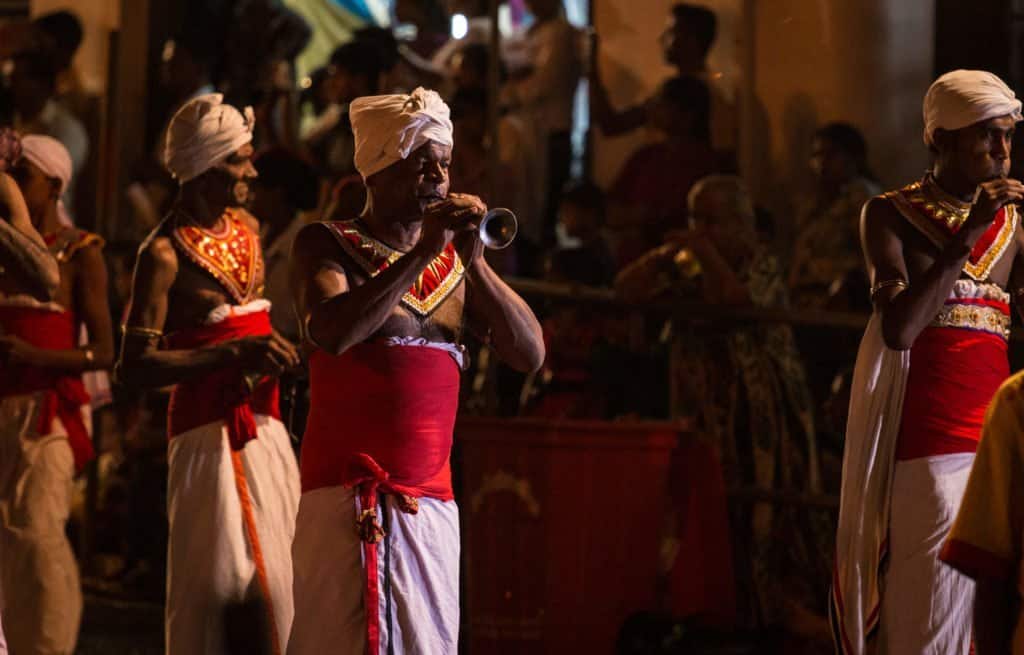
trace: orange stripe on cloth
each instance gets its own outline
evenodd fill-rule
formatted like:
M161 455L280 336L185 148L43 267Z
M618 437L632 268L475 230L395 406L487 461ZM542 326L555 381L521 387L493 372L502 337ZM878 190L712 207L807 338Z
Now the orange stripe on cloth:
M264 559L256 527L252 504L244 469L244 464L241 458L241 451L232 449L231 455L236 487L242 512L243 521L253 556L259 584L264 597L267 612L274 655L281 655L280 646Z

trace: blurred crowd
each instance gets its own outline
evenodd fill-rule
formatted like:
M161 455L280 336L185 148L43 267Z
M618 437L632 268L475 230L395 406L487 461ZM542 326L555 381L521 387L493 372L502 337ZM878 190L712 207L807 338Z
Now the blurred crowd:
M846 390L856 348L854 337L821 330L662 311L680 300L711 306L866 312L870 309L858 231L860 208L880 189L870 170L866 140L855 126L834 122L817 128L807 159L814 176L796 220L781 221L755 202L737 171L738 113L721 75L710 69L706 59L719 34L717 16L704 6L675 4L657 40L673 74L641 105L616 108L603 81L599 38L570 24L559 0L525 0L531 20L519 33L503 36L495 62L486 1L396 2L394 22L417 29L358 28L306 77L297 76L295 59L311 39L312 26L278 0L200 2L182 30L164 44L151 122L159 125L125 188L105 189L99 184L103 141L98 100L81 89L73 61L84 31L74 12L64 11L0 26L4 84L0 90L0 122L27 143L40 134L63 144L69 167L11 155L10 166L37 228L76 276L66 294L83 331L78 346L93 348L87 381L99 465L83 476L71 531L94 588L162 595L166 395L113 386L102 372L111 365L138 246L164 217L177 189L163 162L164 131L172 114L190 98L218 91L232 104L254 108L257 177L249 211L260 220L274 329L297 343L299 334L288 288L288 259L294 234L308 221L353 219L361 213L367 194L353 164L355 145L347 108L356 97L428 87L438 89L451 107L456 143L451 164L452 191L478 194L490 207L510 207L519 219L519 235L511 248L486 253L503 275L612 290L623 303L615 306L537 300L549 353L542 371L525 379L494 364L485 344L472 344L474 369L465 376L464 412L612 420L689 418L716 448L728 485L811 493L835 492L838 485ZM745 532L751 572L740 610L751 625L791 624L820 637L832 519L791 521L771 510L741 509L733 519ZM585 80L591 127L609 137L643 129L646 143L626 158L606 189L579 174L587 152L574 145L578 89ZM299 443L306 404L304 379L297 375L284 386L286 421ZM96 215L97 197L105 192L127 197L131 216L112 226ZM18 345L0 340L0 367L19 357ZM465 35L449 36L450 16L465 18ZM802 565L809 574L794 584L791 573ZM108 122L130 108L107 108ZM777 553L780 536L796 547Z

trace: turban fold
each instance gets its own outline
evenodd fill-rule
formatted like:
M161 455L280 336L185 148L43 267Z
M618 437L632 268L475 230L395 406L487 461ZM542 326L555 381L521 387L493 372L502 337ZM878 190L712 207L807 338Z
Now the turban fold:
M453 146L453 129L449 108L435 91L418 88L408 95L402 94L363 97L352 101L349 112L355 139L355 167L364 179L408 157L410 153L429 141L433 141L446 146Z
M202 174L223 160L245 144L251 142L254 119L252 108L247 106L242 113L232 106L224 103L222 94L214 93L199 96L185 103L173 116L167 129L164 153L164 162L168 170L180 183L184 183Z
M940 76L927 91L923 102L924 140L927 145L933 145L933 136L936 129L957 130L979 122L1002 116L1011 116L1015 122L1022 120L1022 102L1015 97L1014 92L997 76L986 71L956 70Z
M36 134L29 134L21 138L21 157L35 165L46 177L57 179L60 185L58 193L57 210L59 222L68 226L74 225L61 198L64 194L72 178L73 164L68 150L60 141L48 136Z

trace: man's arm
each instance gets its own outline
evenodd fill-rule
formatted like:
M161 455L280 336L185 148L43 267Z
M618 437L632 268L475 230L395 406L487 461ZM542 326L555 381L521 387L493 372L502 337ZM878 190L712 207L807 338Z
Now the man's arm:
M191 350L160 350L159 346L168 311L168 294L177 274L178 262L171 243L167 238L158 236L150 239L140 251L133 281L132 293L120 358L116 370L119 380L127 384L149 387L168 386L230 365L240 365L247 371L272 375L298 363L298 358L292 345L272 336L244 338Z
M306 335L318 346L331 353L340 354L352 346L364 341L381 328L404 294L414 283L420 274L444 248L447 241L426 238L426 234L414 248L380 274L355 287L349 285L343 269L337 260L338 244L323 225L313 224L304 227L296 237L291 258L291 279L300 321L306 328Z
M616 136L630 132L646 124L646 108L642 105L633 106L621 111L616 111L610 100L600 72L599 61L599 39L596 33L591 36L590 66L591 70L589 82L591 118L605 136Z
M896 227L904 220L889 200L877 197L868 202L863 210L861 232L869 272L875 292L873 299L875 309L881 316L883 337L888 347L897 350L908 350L920 333L935 317L958 278L974 244L991 224L998 209L1010 202L1024 198L1024 185L1015 180L999 179L980 185L981 191L967 220L956 235L943 248L930 268L911 284L903 255L903 243ZM897 280L906 283L905 288L899 285L879 286Z
M88 331L90 342L81 348L58 350L36 348L17 338L0 336L0 342L6 343L10 349L7 354L13 359L35 366L75 372L110 368L113 362L114 350L110 313L107 296L108 282L107 271L99 244L81 249L75 256L79 271L75 289L77 310Z
M512 368L525 373L536 371L543 365L545 358L545 348L541 326L528 304L506 284L486 262L481 255L472 261L467 271L467 311L473 324L486 327L490 333L490 341L499 357Z
M0 216L0 269L15 279L20 287L36 299L45 302L53 299L59 284L59 267L48 251L42 238L32 226L24 200L14 180L5 173L0 173L0 204L6 207L9 216Z

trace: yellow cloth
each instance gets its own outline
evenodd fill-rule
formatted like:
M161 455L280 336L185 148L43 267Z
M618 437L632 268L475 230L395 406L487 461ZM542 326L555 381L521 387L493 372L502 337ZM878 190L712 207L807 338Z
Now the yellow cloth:
M996 394L988 410L975 462L959 512L941 555L943 561L970 577L1007 581L1017 577L1018 595L1024 595L1024 582L1020 577L1020 567L1024 553L1024 371L1008 379ZM1014 653L1024 653L1024 611L1018 618L1014 636Z

